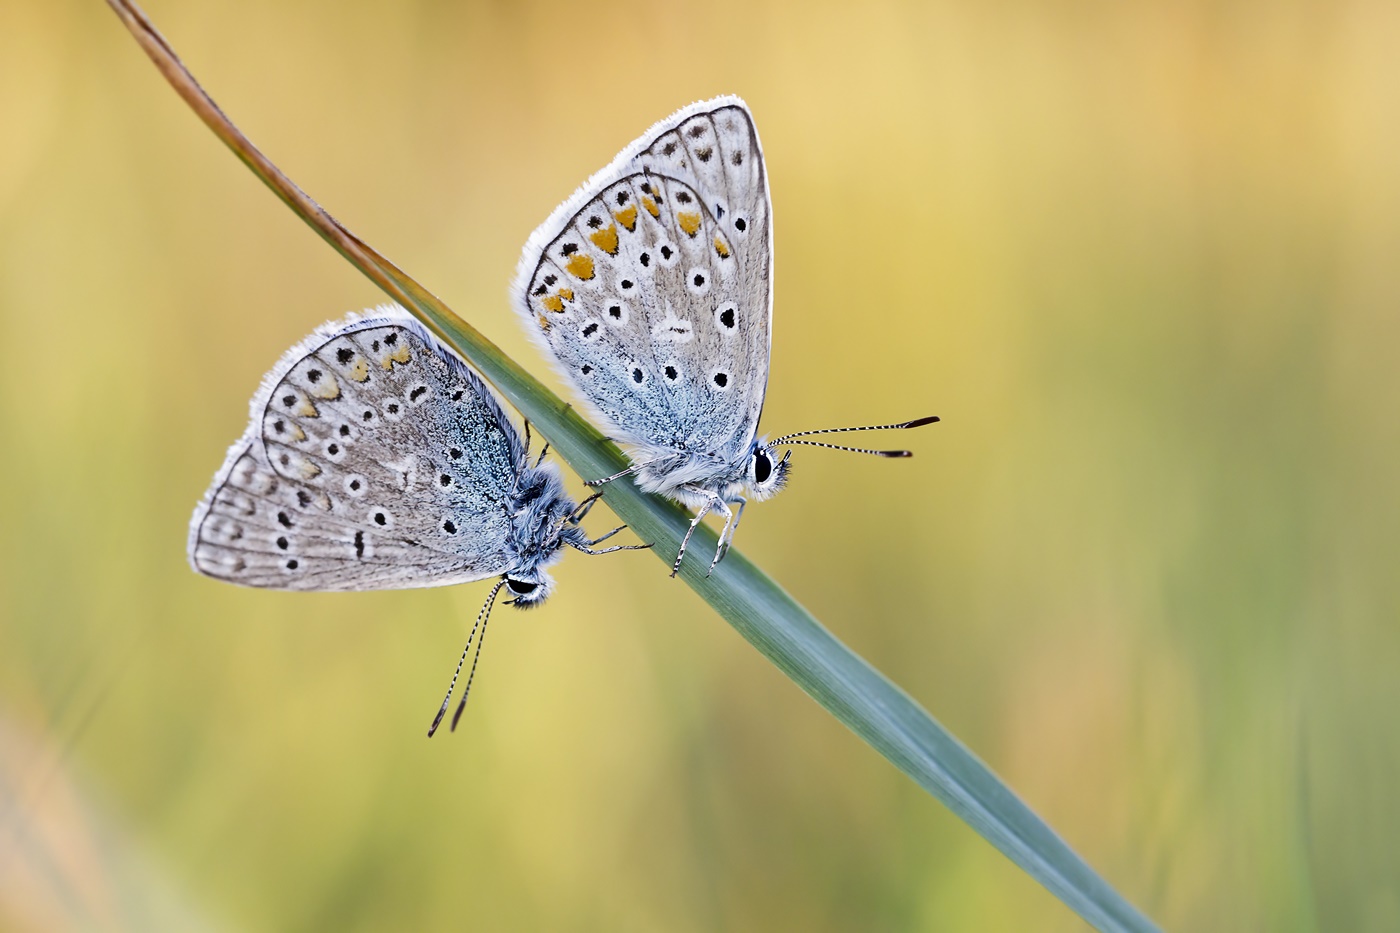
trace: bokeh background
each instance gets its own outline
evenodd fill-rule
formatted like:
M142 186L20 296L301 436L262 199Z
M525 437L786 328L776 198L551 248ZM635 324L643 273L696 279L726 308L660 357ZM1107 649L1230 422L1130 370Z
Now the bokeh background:
M918 456L898 463L801 450L789 492L750 511L739 546L973 748L1117 888L1171 930L1400 929L1400 127L1400 6L1388 0L621 4L152 0L146 9L219 102L312 195L538 373L547 369L510 316L505 289L525 237L572 189L651 123L693 99L738 92L752 104L766 151L776 212L776 335L765 427L774 431L941 414L945 423L906 438ZM485 586L356 596L242 591L194 576L183 559L187 517L246 418L246 400L280 352L322 321L382 299L250 176L186 110L100 1L12 0L0 7L0 644L0 929L1078 930L1077 918L785 680L648 554L564 560L557 598L530 616L500 611L462 730L423 739Z

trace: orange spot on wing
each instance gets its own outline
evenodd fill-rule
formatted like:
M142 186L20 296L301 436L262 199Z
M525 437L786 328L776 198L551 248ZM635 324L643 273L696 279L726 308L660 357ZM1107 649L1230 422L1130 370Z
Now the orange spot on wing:
M347 374L351 379L357 382L362 383L368 380L369 376L369 369L367 361L363 357L359 357L355 362Z
M555 295L551 295L542 299L541 303L546 310L557 313L562 313L564 309L563 299Z
M615 225L610 225L606 228L590 234L590 240L600 249L610 255L616 255L618 250L618 235ZM632 212L635 218L635 208L629 208Z
M637 210L635 204L629 206L623 210L614 213L614 218L630 232L634 231L637 214Z
M585 253L576 253L570 256L566 265L566 270L577 278L586 281L591 280L594 276L594 266L593 259Z
M696 235L700 227L701 218L699 213L687 212L682 212L677 214L677 220L681 228L688 236L693 237Z
M411 359L410 349L405 345L401 345L386 356L381 362L382 368L387 371L392 370L393 363L408 364Z
M538 323L542 330L547 331L551 325L546 315L540 314L537 319Z
M723 259L730 257L730 251L726 244L717 236L714 240L714 244L715 250L718 256Z
M565 288L560 288L556 294L565 301L572 301L574 297L573 289Z
M327 372L320 383L319 381L310 391L311 395L324 400L331 401L338 399L342 393L338 381Z
M655 218L659 218L659 209L655 201L649 196L644 196L642 200L643 207Z

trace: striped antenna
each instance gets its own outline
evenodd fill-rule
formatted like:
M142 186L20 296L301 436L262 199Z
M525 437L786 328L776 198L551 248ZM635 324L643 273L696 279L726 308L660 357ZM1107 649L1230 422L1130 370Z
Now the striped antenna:
M489 620L489 615L497 594L507 580L501 579L492 589L470 632L466 645L455 671L443 702L428 732L430 738L434 735L445 715L454 689L467 655L480 627L482 637L477 642L477 649L461 702L452 720L451 729L454 730L464 709L484 641L485 625Z
M853 447L812 441L792 440L794 438L823 434L881 430L893 430L914 428L940 421L936 415L902 423L879 425L822 429L791 433L774 439L768 442L769 447L798 445L809 446L895 458L910 457L913 452L906 450L882 450Z

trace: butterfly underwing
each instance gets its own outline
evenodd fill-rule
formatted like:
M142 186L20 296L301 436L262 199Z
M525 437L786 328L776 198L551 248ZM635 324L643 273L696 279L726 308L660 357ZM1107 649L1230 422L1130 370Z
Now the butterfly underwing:
M774 448L787 444L836 447L795 438L817 433L915 427L938 419L929 418L897 424L803 432L769 440L757 434L767 384L772 326L772 209L761 147L748 106L737 97L721 97L688 106L652 127L557 208L526 244L512 288L513 300L525 326L592 412L625 448L633 465L621 474L593 481L592 485L634 474L641 489L668 496L697 511L689 532L711 510L726 518L711 571L729 545L748 497L763 501L785 486L790 454L777 458ZM683 560L688 532L672 567L673 576ZM909 456L908 451L860 451L888 456Z
M250 405L250 422L192 515L187 558L197 572L235 584L281 590L346 591L438 586L498 577L482 617L503 585L521 608L540 604L555 586L547 570L567 546L591 554L623 548L593 549L605 536L591 541L578 524L593 500L577 505L567 496L558 467L539 458L532 466L526 444L489 388L461 359L400 308L391 306L326 324L289 350L262 382Z

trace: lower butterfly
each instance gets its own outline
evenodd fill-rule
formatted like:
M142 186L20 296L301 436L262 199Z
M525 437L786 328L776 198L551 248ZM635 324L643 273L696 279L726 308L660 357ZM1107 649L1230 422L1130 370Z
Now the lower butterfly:
M498 577L476 621L428 736L441 724L473 640L477 650L452 727L464 710L494 599L504 587L520 608L539 605L555 586L546 568L559 560L565 546L593 555L648 545L597 546L622 528L590 540L579 524L598 496L576 505L566 494L558 467L543 461L548 444L531 465L527 432L523 439L481 377L398 306L389 306L324 325L285 354L252 398L250 426L233 446L192 518L187 555L195 571L228 582L260 588L313 591L351 591L447 585Z

